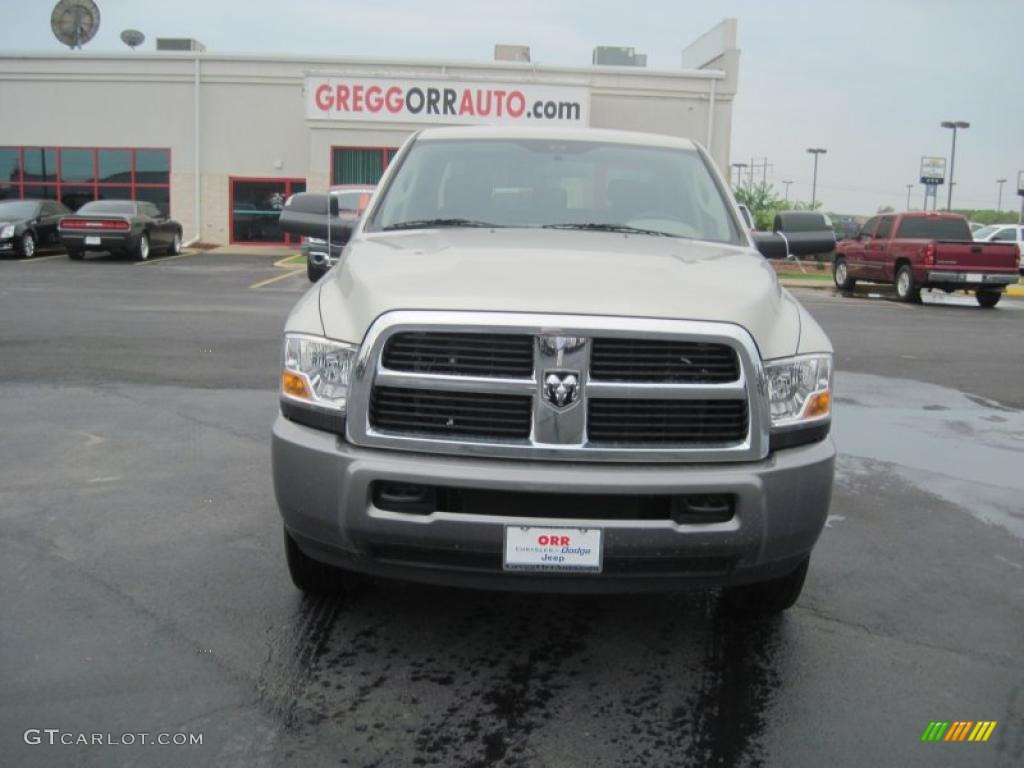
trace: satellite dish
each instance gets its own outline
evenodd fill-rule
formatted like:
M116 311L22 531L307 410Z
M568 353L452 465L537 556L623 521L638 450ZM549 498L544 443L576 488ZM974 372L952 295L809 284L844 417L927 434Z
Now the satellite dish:
M56 38L71 49L80 48L94 37L99 28L100 20L100 11L93 0L59 0L51 15L51 28Z
M144 42L145 36L141 31L133 29L126 29L120 33L120 39L128 46L134 50L138 46Z

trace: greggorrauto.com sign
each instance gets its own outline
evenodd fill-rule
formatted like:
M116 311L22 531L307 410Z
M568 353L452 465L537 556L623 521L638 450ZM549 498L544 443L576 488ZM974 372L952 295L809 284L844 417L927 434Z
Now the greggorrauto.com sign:
M433 123L444 124L521 124L560 125L584 127L589 125L589 90L583 87L546 85L527 83L464 82L335 76L331 77L306 76L306 117L312 119Z

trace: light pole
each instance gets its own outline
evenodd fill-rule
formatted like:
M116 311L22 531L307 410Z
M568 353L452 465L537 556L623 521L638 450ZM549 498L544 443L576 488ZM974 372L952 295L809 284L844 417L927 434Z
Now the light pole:
M949 187L947 201L947 211L951 211L951 205L954 180L957 129L966 129L970 127L970 123L965 121L943 121L940 125L944 128L953 130L952 139L952 145L950 161Z
M744 168L749 167L744 163L733 163L732 166L733 168L737 169L737 175L736 184L734 185L734 189L739 189L742 185L742 176Z
M790 180L783 180L782 182L785 186L785 201L788 205L789 199L789 187L793 182Z
M911 192L915 184L906 184L907 193L907 197L906 210L908 211L910 210L910 206Z
M814 155L814 167L812 187L812 197L811 206L813 210L816 203L816 192L817 176L819 155L827 153L827 149L820 148L808 148L807 152Z
M998 185L998 196L997 211L1001 211L1002 194L1003 190L1003 185L1006 183L1007 179L997 179L996 181Z

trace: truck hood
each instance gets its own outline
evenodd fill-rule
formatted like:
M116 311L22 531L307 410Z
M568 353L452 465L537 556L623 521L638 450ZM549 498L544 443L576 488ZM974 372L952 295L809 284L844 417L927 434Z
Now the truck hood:
M672 238L583 231L503 229L446 229L425 231L362 234L351 240L340 265L319 283L319 312L326 337L359 343L373 320L389 310L456 310L554 313L718 321L740 325L751 333L764 359L795 354L800 337L801 315L795 301L780 286L773 270L760 254L750 248ZM289 323L289 330L312 330L292 326L310 314L301 301Z

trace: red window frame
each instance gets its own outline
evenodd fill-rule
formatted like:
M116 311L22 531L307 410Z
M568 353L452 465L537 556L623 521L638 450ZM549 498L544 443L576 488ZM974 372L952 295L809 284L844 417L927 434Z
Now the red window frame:
M17 150L18 156L17 179L3 180L16 190L19 199L25 199L25 189L53 188L57 202L62 200L64 188L91 188L93 200L99 199L100 189L128 189L132 200L137 200L137 189L166 189L168 194L168 215L171 208L170 181L173 165L172 149L168 147L87 146L27 145L17 146L7 145L0 148ZM130 152L131 168L129 183L113 182L103 182L99 180L98 154L100 150L121 150ZM137 183L136 178L136 156L138 151L161 151L167 153L168 177L167 183ZM25 151L38 149L53 150L55 158L54 181L25 181ZM62 176L62 155L65 150L84 151L91 151L92 159L93 177L91 181L63 181Z
M336 150L378 151L381 153L382 167L382 174L387 171L393 156L389 158L388 153L396 154L401 147L375 146L339 145L332 145L330 148L329 176L330 186L335 186L334 178L335 162L335 154Z
M228 180L229 218L229 244L269 245L297 245L301 243L301 237L287 233L284 240L278 241L262 241L240 240L235 238L234 198L235 194L234 186L236 182L258 182L283 183L285 190L285 199L293 193L292 189L294 184L300 183L304 186L308 184L307 179L298 177L253 177L229 176Z

